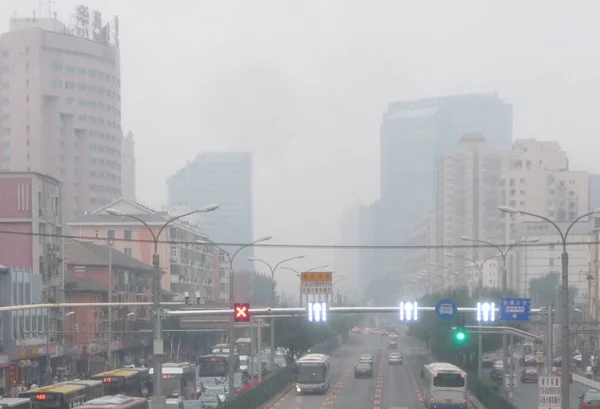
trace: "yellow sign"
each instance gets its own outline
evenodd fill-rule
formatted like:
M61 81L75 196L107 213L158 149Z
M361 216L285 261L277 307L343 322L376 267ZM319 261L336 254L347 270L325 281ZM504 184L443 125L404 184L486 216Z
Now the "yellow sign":
M301 281L304 282L327 282L327 281L331 282L332 280L332 272L302 272L301 275Z

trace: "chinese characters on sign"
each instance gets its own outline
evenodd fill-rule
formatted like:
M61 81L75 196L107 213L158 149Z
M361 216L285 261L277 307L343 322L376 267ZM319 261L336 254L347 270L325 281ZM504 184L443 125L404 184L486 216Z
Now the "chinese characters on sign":
M301 272L301 290L302 294L333 294L332 276L332 272Z
M540 376L538 383L538 409L560 409L562 401L561 396L561 377L557 376Z

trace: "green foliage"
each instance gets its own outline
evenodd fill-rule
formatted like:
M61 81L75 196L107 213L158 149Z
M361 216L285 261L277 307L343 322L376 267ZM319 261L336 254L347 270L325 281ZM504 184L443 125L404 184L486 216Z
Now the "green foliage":
M438 318L435 313L422 313L418 322L410 325L409 330L409 335L422 341L435 354L442 354L446 356L449 352L454 355L465 354L476 354L478 337L467 331L463 340L458 340L456 332L451 329L456 325L456 320L443 321ZM460 307L475 307L478 302L493 302L499 305L501 298L518 296L513 292L503 293L497 289L483 288L481 299L476 295L470 296L467 287L461 287L448 290L444 293L426 295L418 301L421 306L435 306L440 299L450 298ZM501 337L490 335L483 335L483 348L484 352L495 350L501 347ZM475 312L466 313L462 312L457 314L463 317L465 326L477 325Z
M264 274L255 273L252 278L252 295L250 298L249 302L254 305L269 306L272 304L272 297L274 288L274 284L272 279L271 279L270 275Z
M276 319L275 330L275 342L277 347L283 347L289 349L288 362L292 361L294 356L301 356L312 346L329 340L336 336L340 335L344 338L347 338L349 330L360 322L360 316L353 315L343 316L338 315L336 316L330 316L328 321L323 323L311 323L304 317L293 317ZM266 333L263 339L270 339L270 329L265 329Z
M531 295L537 307L543 306L549 304L556 304L556 298L560 280L560 276L558 272L551 272L544 276L531 279L529 283Z

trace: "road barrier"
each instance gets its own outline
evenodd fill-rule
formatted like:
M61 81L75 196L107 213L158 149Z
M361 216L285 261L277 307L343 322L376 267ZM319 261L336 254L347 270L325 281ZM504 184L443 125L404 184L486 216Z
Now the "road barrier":
M507 399L499 394L479 379L475 373L467 371L467 385L469 392L473 395L488 409L519 409Z
M259 407L285 388L293 381L293 367L290 365L272 372L258 385L246 391L240 393L232 399L228 399L217 408L219 409L255 409ZM310 353L321 353L330 355L340 344L341 338L338 336L326 342L316 345L310 349Z

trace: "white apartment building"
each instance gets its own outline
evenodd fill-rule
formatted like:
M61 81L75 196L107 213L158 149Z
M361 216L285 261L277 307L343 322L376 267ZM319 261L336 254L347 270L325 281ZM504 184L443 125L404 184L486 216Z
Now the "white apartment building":
M431 213L409 227L407 234L407 239L403 244L406 246L416 247L404 250L404 262L402 266L404 277L409 278L413 278L418 276L425 271L429 272L437 268L431 264L436 261L436 250L428 247L435 245L437 240L436 231L436 217L435 213Z
M561 274L561 261L562 245L561 239L555 228L549 223L541 221L519 223L516 227L516 239L521 240L528 238L540 238L538 243L531 245L521 245L513 249L515 257L515 269L514 280L516 289L521 296L532 298L535 304L537 296L530 290L530 280L542 277L553 272ZM569 285L577 288L576 304L586 303L588 295L588 284L589 264L591 244L573 244L568 246L569 262ZM568 238L568 242L575 243L589 243L593 227L590 222L582 221L571 228ZM570 223L566 222L556 222L563 232L567 229Z
M502 260L498 257L491 257L493 258L482 259L477 261L477 265L481 267L482 283L484 288L501 288L502 282L502 278L501 274L502 268ZM461 272L456 275L457 279L460 275L464 275L471 294L476 294L479 288L480 270L475 264L471 263Z
M469 244L460 238L466 236L474 239L497 242L497 226L499 218L497 186L501 176L505 152L492 147L486 143L484 136L477 134L467 134L460 139L458 149L442 154L437 163L437 181L436 185L437 205L437 242L446 245ZM473 260L477 260L494 255L495 249L471 247L451 250L455 255ZM438 262L449 265L451 269L458 270L465 266L465 261L458 257L448 260L445 256L449 249L440 249L437 258ZM464 284L463 277L457 276L458 284Z
M574 220L580 215L589 211L589 173L569 170L569 163L566 152L561 149L559 143L554 141L538 141L531 139L514 141L509 157L507 156L502 177L499 182L499 201L501 205L513 207L546 217L554 221L563 222L569 222ZM524 221L539 221L539 219L521 215L515 216L500 212L499 235L499 242L506 243L516 242L517 225ZM509 271L508 278L509 287L515 286L514 275L519 274L514 257L515 253L511 251L508 256L507 263Z

